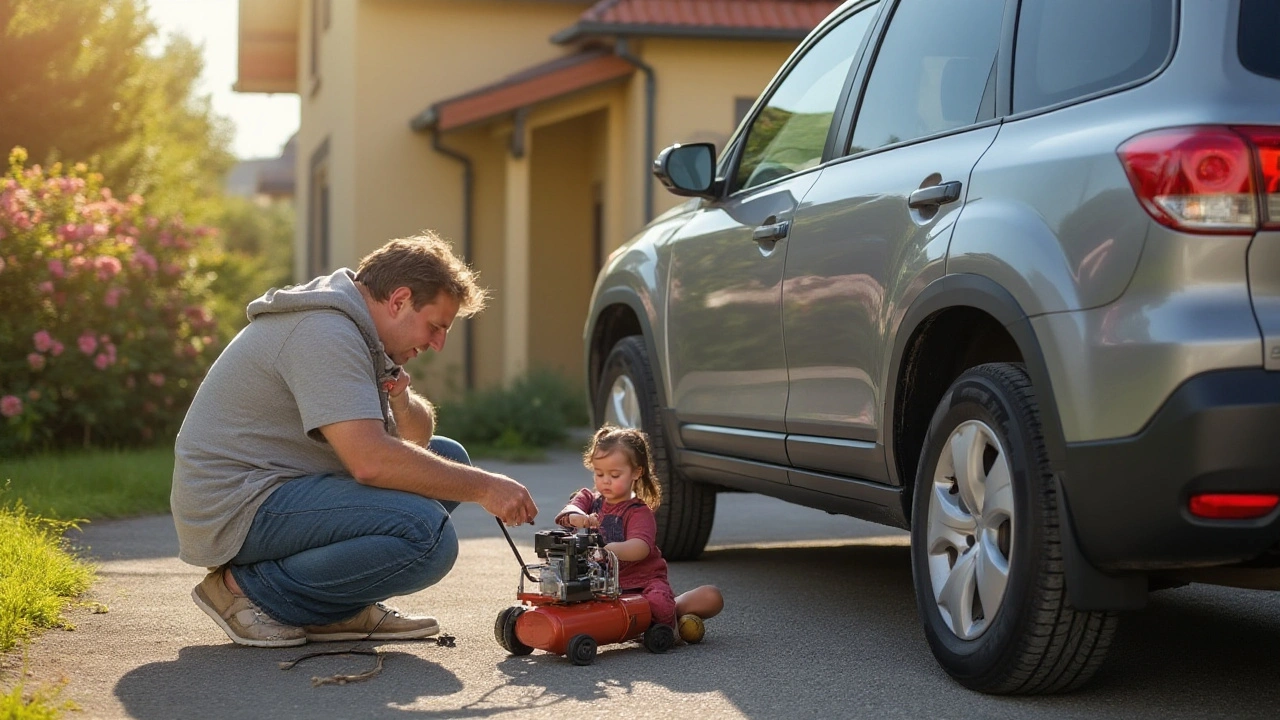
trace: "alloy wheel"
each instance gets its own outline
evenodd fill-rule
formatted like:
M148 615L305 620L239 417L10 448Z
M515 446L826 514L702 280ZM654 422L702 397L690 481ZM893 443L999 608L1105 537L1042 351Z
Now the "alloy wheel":
M1005 596L1011 564L1014 503L1011 466L1004 448L995 432L983 422L971 420L959 424L948 437L935 469L929 502L926 552L933 594L943 621L959 639L972 640L982 635L995 617Z

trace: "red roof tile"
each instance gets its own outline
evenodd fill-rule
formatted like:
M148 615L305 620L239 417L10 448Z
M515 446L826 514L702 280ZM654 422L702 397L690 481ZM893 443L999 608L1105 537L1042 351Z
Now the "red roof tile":
M602 0L584 13L579 20L584 23L616 25L686 26L809 31L841 4L838 0Z
M536 103L628 77L635 71L635 67L616 55L596 49L562 57L520 71L498 82L458 96L437 102L414 122L415 130L433 126L439 131L447 131L484 121Z

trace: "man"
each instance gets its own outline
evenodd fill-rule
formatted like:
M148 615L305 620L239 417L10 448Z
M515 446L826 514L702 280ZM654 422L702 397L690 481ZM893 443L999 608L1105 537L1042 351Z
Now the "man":
M294 646L310 641L422 638L440 631L433 617L407 617L381 604L389 597L412 593L439 582L453 566L459 546L448 515L461 501L475 502L510 526L532 521L538 511L526 488L510 478L472 467L461 444L434 435L432 404L409 389L410 377L399 366L427 349L440 351L456 318L472 316L482 309L486 298L473 273L440 238L428 235L391 241L362 260L356 272L343 269L300 286L270 291L247 306L250 323L216 360L196 394L178 436L171 504L183 561L213 569L192 592L193 599L236 643L262 647Z

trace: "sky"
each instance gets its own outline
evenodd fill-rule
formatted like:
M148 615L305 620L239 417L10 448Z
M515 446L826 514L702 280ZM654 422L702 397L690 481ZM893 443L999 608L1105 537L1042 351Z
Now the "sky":
M231 119L236 128L232 150L237 157L244 159L278 156L284 143L298 129L300 100L296 94L279 94L237 93L231 89L237 74L237 46L238 0L147 0L149 18L157 25L162 39L175 32L185 35L204 48L205 67L197 89L198 95L210 95L214 112Z

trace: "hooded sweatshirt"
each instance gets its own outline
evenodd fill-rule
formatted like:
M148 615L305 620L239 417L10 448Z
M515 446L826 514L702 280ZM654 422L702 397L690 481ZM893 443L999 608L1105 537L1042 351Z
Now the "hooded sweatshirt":
M351 270L345 268L298 286L269 291L246 307L251 323L234 338L208 371L193 400L176 440L171 507L179 541L179 557L187 563L212 567L228 562L238 553L259 507L280 484L306 475L350 475L318 429L333 423L362 419L380 419L390 434L397 434L383 384L399 370L386 353Z

